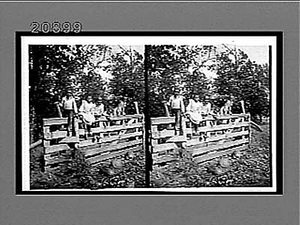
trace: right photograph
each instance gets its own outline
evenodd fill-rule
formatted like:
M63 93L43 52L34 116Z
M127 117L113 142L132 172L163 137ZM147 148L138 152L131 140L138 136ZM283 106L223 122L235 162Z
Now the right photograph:
M278 171L276 165L277 153L282 150L280 145L272 144L272 139L276 133L276 101L277 97L276 88L277 65L278 60L276 38L264 37L218 37L205 37L203 42L193 40L191 44L174 41L170 44L155 44L146 46L149 105L150 122L151 126L150 137L150 149L152 160L152 169L150 173L150 186L159 190L185 191L210 192L262 192L276 189Z

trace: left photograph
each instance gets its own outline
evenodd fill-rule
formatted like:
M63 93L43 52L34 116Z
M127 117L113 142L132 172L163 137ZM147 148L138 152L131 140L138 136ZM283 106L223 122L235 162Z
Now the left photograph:
M99 45L93 38L89 44L88 39L51 37L52 41L45 37L28 37L28 43L22 41L22 146L23 188L30 190L50 189L83 189L94 190L124 188L144 188L145 184L144 121L143 111L144 107L144 46L117 44L107 44L101 40ZM23 148L28 145L28 149Z

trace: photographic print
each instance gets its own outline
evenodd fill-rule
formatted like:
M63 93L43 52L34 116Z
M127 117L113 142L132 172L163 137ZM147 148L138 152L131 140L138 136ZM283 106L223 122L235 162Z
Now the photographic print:
M89 189L134 188L145 187L145 166L143 118L144 96L144 64L143 59L144 51L143 46L125 45L113 45L102 43L76 43L77 38L58 38L58 44L50 42L48 38L43 37L37 40L41 40L42 44L34 43L28 45L26 55L28 57L24 63L29 75L23 80L27 89L26 104L22 109L24 113L28 113L26 120L29 130L30 154L28 155L30 164L29 190L52 189Z
M151 186L159 188L189 188L198 187L202 190L213 190L218 187L237 188L236 190L272 187L275 177L272 165L272 157L270 124L271 118L271 81L274 46L267 43L259 45L260 40L251 41L241 38L231 37L231 41L223 41L217 37L219 43L207 42L201 45L201 38L198 45L152 45L148 47L151 66L149 73L151 129L151 144L153 160L153 170L151 174Z
M69 193L106 194L243 194L282 193L282 160L281 126L282 90L279 82L282 78L282 38L281 33L205 32L102 32L71 35L31 35L19 33L17 37L17 50L20 54L17 64L17 79L21 88L17 92L20 133L17 139L22 144L17 150L17 167L22 174L18 178L20 192L33 193Z

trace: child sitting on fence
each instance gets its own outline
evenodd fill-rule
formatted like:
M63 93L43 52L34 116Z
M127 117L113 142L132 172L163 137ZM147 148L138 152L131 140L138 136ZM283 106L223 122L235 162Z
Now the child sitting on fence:
M203 116L207 116L212 114L212 106L210 102L210 98L207 96L205 96L204 101L203 105L202 103L201 113Z
M125 110L127 106L127 101L128 101L126 97L121 97L118 101L118 103L116 107L114 109L114 115L117 116L124 116L126 115L126 111Z
M221 115L230 115L232 114L232 110L233 102L232 103L233 98L232 96L225 102L224 106L221 107L220 112Z
M105 110L102 98L100 97L99 97L94 108L93 107L93 112L95 116L100 117L104 115L105 111Z
M195 134L197 134L198 126L202 120L203 118L201 112L203 106L202 102L199 101L200 99L198 95L197 95L193 98L195 99L190 99L187 107L186 114L190 121L192 122L194 131L192 132Z
M82 103L79 109L79 115L83 122L85 127L85 137L86 139L88 135L91 135L91 126L94 121L95 123L95 118L93 114L93 111L96 105L92 102L92 96L87 96L86 100L82 100Z
M186 109L187 112L186 113L189 118L192 122L197 124L201 122L202 119L201 110L203 106L203 104L198 100L200 99L198 95L197 94L194 98L189 100L189 103Z
M109 111L105 111L105 107L103 103L103 100L100 96L97 101L96 105L93 109L94 116L98 119L104 119L108 121L110 121L110 116L108 112ZM103 121L99 123L99 126L102 127L107 127L107 122L103 122Z

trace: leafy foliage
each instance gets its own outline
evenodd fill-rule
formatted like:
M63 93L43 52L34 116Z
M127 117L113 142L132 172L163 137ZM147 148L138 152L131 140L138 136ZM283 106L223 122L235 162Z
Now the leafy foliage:
M144 95L145 91L144 72L144 67L143 56L137 51L131 48L127 49L121 46L118 47L121 48L121 51L112 55L108 61L109 65L105 68L112 76L112 77L108 85L109 90L111 95L124 98L128 98L130 103L129 107L128 114L132 114L136 113L133 103L134 101L138 102L139 107L143 110L144 106Z
M103 94L105 83L96 71L101 61L105 58L105 54L110 48L101 45L94 46L88 45L84 46L40 45L31 45L29 48L29 83L30 87L29 96L30 113L31 139L33 141L37 140L40 136L42 132L42 118L55 117L57 114L55 103L60 100L65 93L67 89L72 89L74 94L77 99L81 98L87 94L100 95Z
M133 102L137 101L141 109L144 109L145 84L144 55L128 46L114 46L122 51L113 51L113 46L97 45L30 45L29 50L29 81L30 89L29 93L31 141L35 141L40 138L42 118L57 116L55 102L60 100L67 89L72 89L77 101L91 94L95 99L100 96L106 99L112 96L117 97L127 97L131 103L127 114L135 113ZM269 70L268 65L259 65L249 59L248 55L239 49L232 49L227 46L221 52L219 46L203 45L196 46L178 45L152 45L146 47L146 53L149 71L147 71L150 108L150 116L165 116L165 111L163 102L169 99L175 87L180 87L186 100L200 94L201 99L207 96L215 97L214 104L221 107L229 96L233 96L236 100L232 112L241 113L239 101L244 99L246 110L254 117L269 116ZM214 80L207 78L207 71L215 72L217 76ZM111 80L103 79L101 73L104 71L112 76Z
M150 116L162 116L165 114L163 104L172 94L175 87L181 87L183 94L186 99L190 98L197 94L203 97L209 90L208 86L209 82L205 75L201 70L203 67L209 67L208 63L214 59L214 54L211 53L216 49L212 46L190 46L182 45L178 46L174 45L159 45L157 46L153 45L148 47L148 58L147 60L149 63L148 67L151 68L148 74L149 80Z
M218 100L224 102L224 98L235 97L233 110L236 114L241 112L239 101L243 100L245 103L246 112L250 112L254 119L257 116L261 117L262 115L267 116L269 115L269 70L268 65L259 65L251 61L246 53L241 50L231 49L228 48L225 52L221 52L217 57L218 65L216 69L217 77L215 80L214 85L217 96L221 96Z

